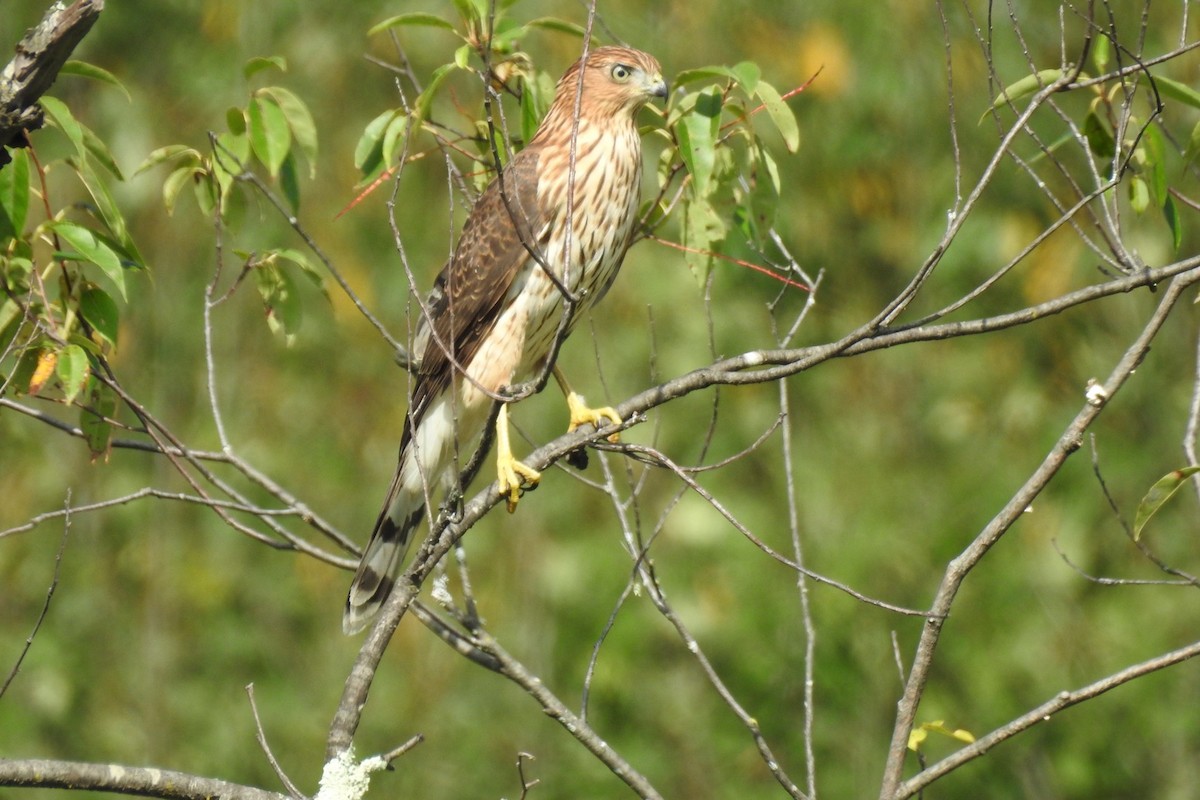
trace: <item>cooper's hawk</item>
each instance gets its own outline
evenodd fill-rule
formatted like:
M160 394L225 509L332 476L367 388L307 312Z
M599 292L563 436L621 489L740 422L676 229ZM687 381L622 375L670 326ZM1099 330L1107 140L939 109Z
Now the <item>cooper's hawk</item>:
M630 244L639 208L642 156L635 115L650 99L668 94L658 61L646 53L622 47L600 47L573 64L558 82L553 103L532 141L515 156L480 197L468 217L452 257L438 276L412 350L421 357L401 442L397 471L349 592L343 619L345 633L363 629L388 597L413 534L422 519L431 488L455 479L453 454L480 435L499 390L543 371L551 354L564 309L563 286L577 301L567 329L608 291ZM506 406L502 404L497 424L498 484L513 508L522 486L536 483L539 474L514 459L509 447ZM611 409L588 410L577 395L568 392L572 428L585 422L620 421Z

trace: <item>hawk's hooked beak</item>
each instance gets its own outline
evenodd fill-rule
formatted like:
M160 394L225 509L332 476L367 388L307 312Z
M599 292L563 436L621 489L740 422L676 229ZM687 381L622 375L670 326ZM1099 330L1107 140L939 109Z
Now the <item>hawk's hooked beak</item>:
M647 83L647 91L651 96L664 99L668 97L668 85L664 79L659 75L650 78Z

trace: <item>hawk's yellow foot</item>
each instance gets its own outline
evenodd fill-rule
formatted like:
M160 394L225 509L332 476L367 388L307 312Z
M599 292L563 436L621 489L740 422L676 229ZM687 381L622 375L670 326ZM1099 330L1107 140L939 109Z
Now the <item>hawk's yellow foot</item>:
M623 421L612 407L591 408L587 406L582 396L572 390L564 375L556 365L553 369L553 374L567 400L570 418L568 432L572 432L584 424L592 424L598 431L607 421L618 426ZM607 437L609 442L616 443L619 439L619 434L615 433Z
M510 514L515 511L524 488L535 488L540 479L540 473L517 460L512 454L509 435L507 404L501 404L496 424L497 468L497 482L500 493L507 497L507 509Z
M598 430L607 423L618 425L622 424L622 419L612 407L591 408L585 404L583 397L573 391L569 391L566 396L570 417L568 432L574 431L579 427L586 424L591 424ZM619 433L614 433L607 437L609 441L615 443L619 440Z

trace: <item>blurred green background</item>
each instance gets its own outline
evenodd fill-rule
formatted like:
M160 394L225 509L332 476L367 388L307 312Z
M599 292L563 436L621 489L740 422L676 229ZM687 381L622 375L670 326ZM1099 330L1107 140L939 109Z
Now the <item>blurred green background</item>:
M327 729L359 642L338 629L348 573L249 541L197 506L148 499L74 519L51 612L0 710L0 754L151 765L279 788L257 744L243 686L253 681L267 734L280 761L304 791L316 791ZM1105 376L1158 299L1144 290L997 335L913 346L827 363L788 381L797 501L807 566L884 600L916 608L928 605L943 569L1026 479L1080 407L1087 378ZM906 2L748 2L606 0L599 11L615 35L658 56L668 77L683 69L752 59L782 92L824 71L792 104L804 136L797 156L777 150L785 186L778 230L803 267L826 275L797 344L826 342L864 322L905 284L942 235L955 196L942 22L934 5ZM428 10L453 18L452 3L113 0L75 55L117 74L133 95L66 77L52 91L109 143L127 174L154 148L181 142L202 149L229 107L247 102L241 66L250 56L283 55L290 70L270 78L308 101L322 138L316 179L303 178L301 220L368 304L395 333L404 331L408 286L388 228L385 190L335 220L357 193L352 151L365 123L397 102L392 76L362 56L395 57L386 37L365 38L369 26L399 11ZM1089 574L1161 578L1136 552L1106 504L1085 448L967 582L945 634L920 717L982 734L1058 693L1197 638L1195 593L1172 587L1105 587L1085 580L1056 553L1055 544ZM304 328L290 349L266 329L258 296L248 284L215 315L219 402L236 451L357 540L365 539L394 467L406 385L386 346L343 297L306 296ZM622 797L629 792L515 686L462 660L409 617L390 646L356 741L360 755L388 750L419 731L427 740L376 781L376 796L493 797L520 795L515 753L533 753L531 798ZM495 512L465 539L480 609L494 635L570 704L577 705L587 662L631 569L607 497L555 469L512 517ZM674 507L651 553L670 599L797 783L803 784L803 630L794 575L756 550L697 496ZM997 798L1193 797L1200 754L1200 665L1183 664L1065 713L941 781L926 796ZM630 598L601 652L589 707L590 722L669 798L782 797L745 730L710 688L694 659L644 597ZM704 297L678 252L643 241L591 325L580 325L561 362L589 399L614 401L721 356L772 345L770 304L781 286L753 272L718 263L711 288L712 346ZM216 259L213 230L186 193L172 217L161 206L162 167L115 187L152 272L132 281L115 367L127 388L194 448L219 449L207 399L201 334L204 289ZM891 634L907 664L921 624L814 587L817 788L828 798L875 795L900 690ZM1195 310L1179 308L1146 363L1100 419L1095 441L1106 480L1127 519L1149 484L1178 465L1194 368ZM63 505L92 503L143 488L187 489L165 460L126 450L93 465L82 443L6 410L0 413L0 531ZM1009 161L910 317L952 301L1007 261L1055 217L1029 179ZM654 443L680 463L714 462L746 449L780 412L777 386L702 392L663 409L626 439ZM57 521L0 541L0 673L7 673L42 606L62 531ZM698 480L776 550L791 553L781 439L778 432L750 456ZM977 122L995 95L972 31L987 9L947 9L966 190L996 149L995 125ZM1017 308L1099 280L1095 258L1069 229L1052 238L961 318ZM397 197L396 221L424 291L449 248L445 167L434 157L406 169ZM1185 496L1156 519L1150 542L1171 565L1197 571L1195 496ZM1058 64L1058 6L1021 4L1027 45L1041 67ZM226 249L301 245L269 211L252 207ZM519 406L514 418L535 443L555 436L566 417L552 390ZM439 30L401 33L419 75L448 60L456 42ZM1130 238L1152 267L1172 259L1165 224L1129 217ZM521 44L554 75L573 59L576 40L538 32ZM0 42L7 48L44 13L44 2L2 0ZM679 485L668 474L650 474L637 506L648 534ZM996 66L1006 83L1028 71L1003 15L996 17ZM1165 53L1180 41L1178 12L1155 5L1144 52ZM584 20L583 4L523 0L513 14ZM1163 65L1162 74L1196 85L1196 56ZM1169 106L1167 122L1185 141L1197 114ZM779 302L778 319L790 322L805 298L791 291ZM1135 42L1139 8L1117 9L1120 28ZM701 454L714 399L720 403L713 445ZM926 747L934 760L957 745L934 738ZM475 88L464 79L455 89L469 106ZM1081 118L1089 97L1063 100ZM1188 232L1181 255L1194 253L1198 237ZM52 154L55 133L37 139Z

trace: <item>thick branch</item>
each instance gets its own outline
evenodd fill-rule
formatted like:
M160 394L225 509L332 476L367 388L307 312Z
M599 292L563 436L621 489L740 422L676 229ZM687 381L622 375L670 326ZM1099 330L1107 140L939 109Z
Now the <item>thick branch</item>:
M29 30L16 47L16 55L0 74L0 147L7 145L20 146L24 143L24 132L39 129L43 123L43 115L37 101L51 86L75 48L90 29L104 8L104 0L77 0L69 7L59 0L53 4L37 27ZM0 168L10 160L8 154L0 148Z
M0 758L0 786L16 786L32 788L55 788L102 791L172 800L208 800L217 797L227 800L292 800L286 795L215 779L155 768L36 759L10 760Z

